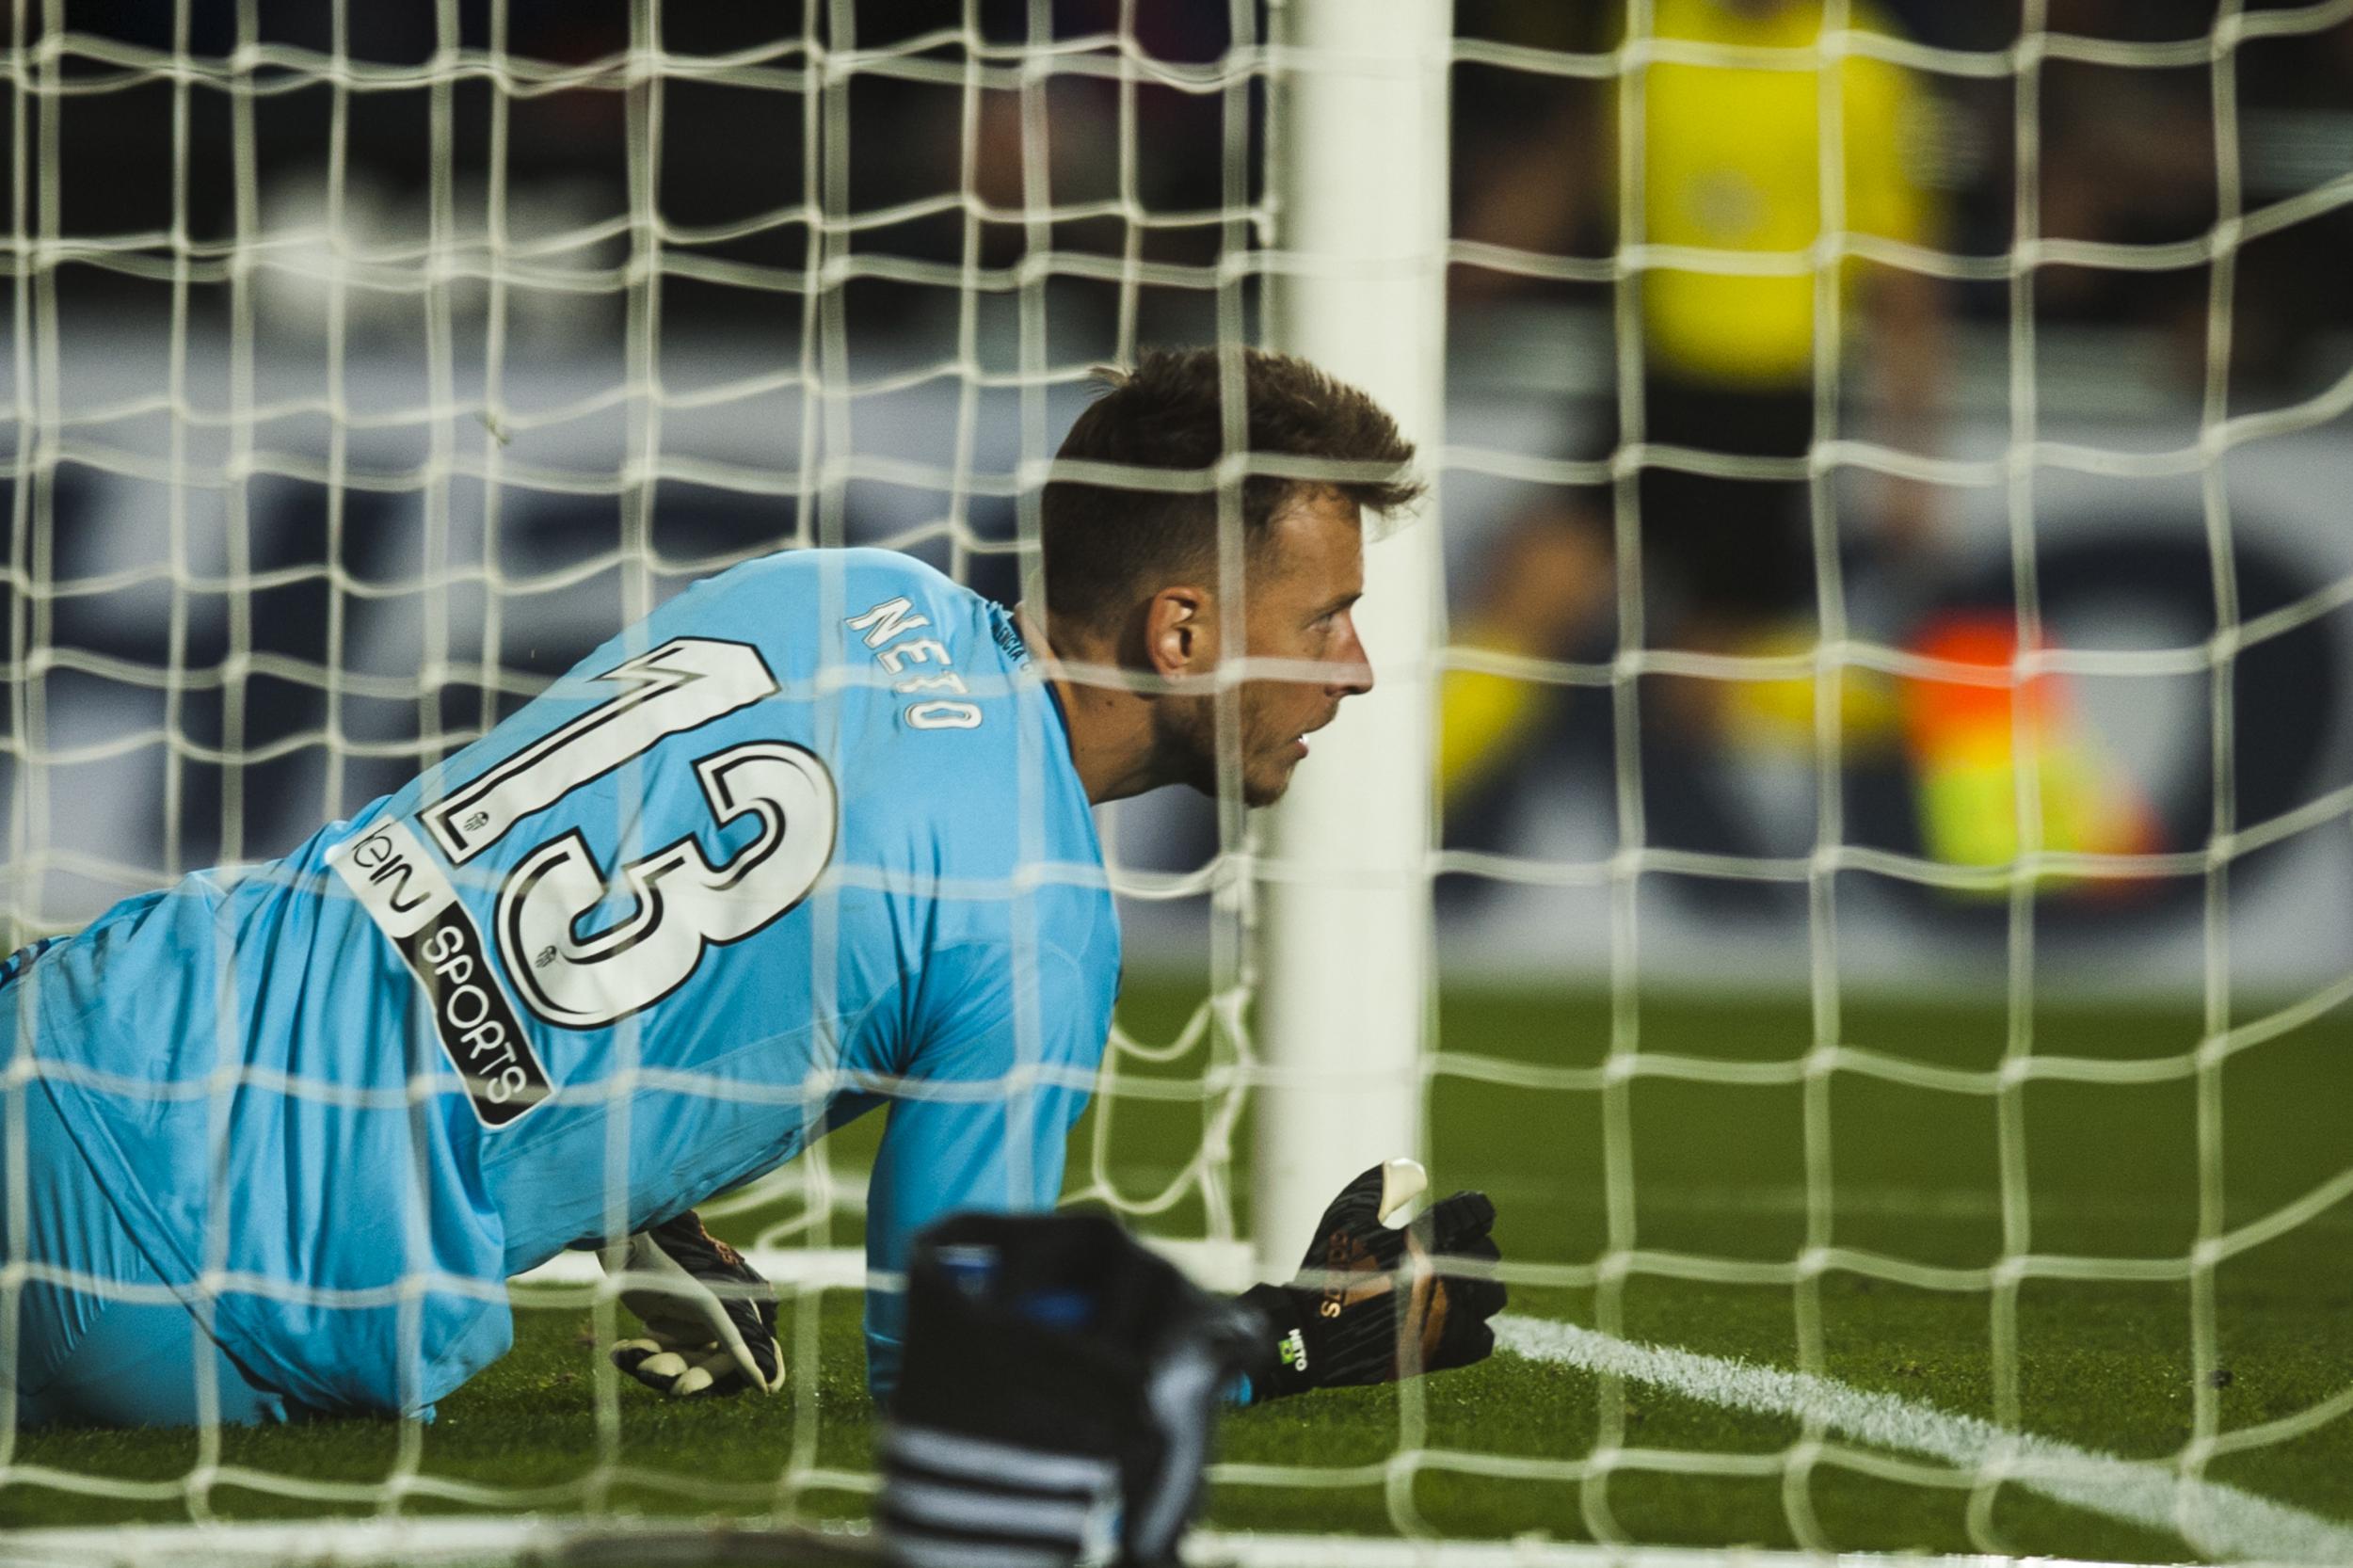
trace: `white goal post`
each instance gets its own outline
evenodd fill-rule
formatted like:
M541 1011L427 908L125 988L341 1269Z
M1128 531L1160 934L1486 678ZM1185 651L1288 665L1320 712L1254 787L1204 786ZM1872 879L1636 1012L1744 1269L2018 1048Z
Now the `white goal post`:
M1443 613L1434 466L1444 440L1449 0L1285 0L1275 8L1270 145L1275 247L1266 259L1269 345L1305 358L1372 394L1417 446L1433 487L1417 516L1367 545L1366 597L1356 615L1374 669L1375 690L1346 704L1278 811L1265 865L1264 961L1258 975L1265 1075L1259 1091L1253 1192L1261 1270L1272 1276L1293 1266L1339 1180L1395 1154L1423 1154L1422 1071L1432 974L1433 660Z

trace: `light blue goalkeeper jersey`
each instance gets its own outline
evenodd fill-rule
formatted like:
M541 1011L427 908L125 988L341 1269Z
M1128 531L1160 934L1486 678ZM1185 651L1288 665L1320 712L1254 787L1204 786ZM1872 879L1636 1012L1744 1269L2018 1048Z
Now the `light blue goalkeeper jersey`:
M896 1273L915 1231L947 1210L1048 1207L1106 1039L1119 969L1118 936L1094 827L1057 702L1006 612L902 554L864 550L784 552L706 580L605 646L482 740L274 864L200 873L120 905L31 965L17 995L48 1090L131 1233L255 1380L313 1408L420 1411L507 1350L512 1331L504 1281L575 1242L646 1227L783 1162L830 1128L889 1103L869 1208L869 1267ZM867 1304L871 1378L885 1390L895 1377L897 1297L872 1291Z

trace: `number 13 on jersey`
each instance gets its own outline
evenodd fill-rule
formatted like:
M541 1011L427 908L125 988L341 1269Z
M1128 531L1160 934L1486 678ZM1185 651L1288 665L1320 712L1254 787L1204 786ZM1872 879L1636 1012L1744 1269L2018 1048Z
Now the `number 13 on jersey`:
M747 817L759 824L753 840L714 865L687 824L668 842L606 873L579 824L553 833L520 856L500 886L492 933L502 966L531 1013L571 1030L600 1028L652 1004L688 981L709 947L744 940L805 899L832 856L838 825L839 793L819 758L799 744L763 738L715 749L690 761L708 822L722 826ZM463 866L573 792L647 755L656 744L775 696L780 688L756 648L738 642L679 637L596 677L619 692L421 809L417 820L454 865ZM411 879L436 910L467 920L445 881L417 855L392 857L381 828L329 856L378 922L400 947L436 1006L448 977L420 966L411 937L425 909L404 900ZM583 923L618 893L626 893L630 912L605 927L583 934ZM481 1074L462 1040L443 1029L443 1045L470 1082Z

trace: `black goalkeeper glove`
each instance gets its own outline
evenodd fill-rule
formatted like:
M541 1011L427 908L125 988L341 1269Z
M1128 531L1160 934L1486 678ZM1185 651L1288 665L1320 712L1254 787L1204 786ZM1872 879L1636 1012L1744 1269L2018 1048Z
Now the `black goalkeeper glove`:
M606 1273L624 1275L621 1302L642 1320L648 1336L618 1342L610 1353L616 1366L657 1392L673 1397L780 1391L787 1378L776 1333L777 1311L773 1288L732 1246L712 1237L691 1210L600 1253Z
M1417 1161L1401 1159L1370 1168L1349 1184L1328 1208L1293 1283L1256 1286L1239 1298L1264 1322L1246 1370L1253 1404L1319 1387L1370 1384L1475 1363L1492 1352L1495 1338L1487 1320L1506 1305L1507 1288L1484 1267L1500 1261L1499 1250L1489 1235L1496 1210L1483 1192L1457 1192L1400 1230L1382 1222L1428 1187L1427 1174Z

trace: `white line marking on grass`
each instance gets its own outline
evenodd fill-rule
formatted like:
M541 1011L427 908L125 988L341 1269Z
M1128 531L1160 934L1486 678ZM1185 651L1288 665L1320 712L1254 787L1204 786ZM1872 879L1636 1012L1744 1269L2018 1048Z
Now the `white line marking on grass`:
M1507 1314L1495 1320L1498 1346L1522 1357L1621 1376L1727 1409L1803 1419L1810 1415L1832 1432L1871 1447L1933 1456L1965 1468L2001 1463L2013 1483L2073 1507L2154 1529L2182 1534L2203 1554L2225 1559L2353 1564L2353 1528L2222 1482L2187 1480L2169 1468L2006 1430L1987 1421L1888 1394L1862 1390L1825 1377L1624 1340L1572 1324Z

